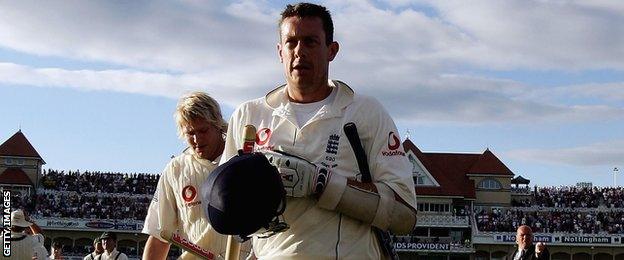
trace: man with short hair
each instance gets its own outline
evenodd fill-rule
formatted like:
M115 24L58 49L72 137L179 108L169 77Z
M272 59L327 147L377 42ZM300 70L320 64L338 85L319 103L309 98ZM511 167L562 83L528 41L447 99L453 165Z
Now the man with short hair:
M537 243L537 245L533 245L533 233L531 228L527 225L523 225L517 228L516 241L517 249L510 255L508 259L513 260L549 260L550 258L549 252L546 247L545 243L541 242Z
M38 259L40 260L47 259L48 254L43 244L45 239L41 233L41 228L29 219L28 215L23 210L19 209L11 212L11 235L10 239L11 243L11 255L8 259ZM0 259L5 259L5 256L0 256ZM29 231L32 235L28 235Z
M52 260L55 260L64 259L62 254L63 252L62 244L59 242L54 242L52 245L50 251L51 249L50 257L48 257Z
M86 256L85 256L83 260L95 260L97 257L98 256L103 253L104 249L102 245L102 242L99 237L98 237L94 239L93 244L93 248L94 246L93 252L90 253Z
M227 122L223 119L219 103L207 94L202 92L194 92L180 98L174 115L179 136L186 141L188 148L180 155L171 159L160 177L153 199L149 207L142 232L149 235L142 258L161 260L166 258L171 244L160 236L161 230L177 231L184 237L203 248L221 256L225 253L227 237L214 231L205 217L201 206L208 203L201 200L201 185L208 176L217 166L224 148L225 136L227 129ZM185 259L194 257L185 251L180 258Z
M337 56L339 45L333 38L333 24L330 13L325 7L307 3L301 3L294 5L288 5L282 13L279 28L280 36L277 51L284 70L286 83L271 91L264 97L246 102L237 108L231 118L222 162L232 158L243 145L244 125L254 125L258 130L255 150L265 153L271 162L278 166L288 197L283 217L291 228L268 238L253 238L253 251L258 258L300 259L381 259L390 257L389 252L384 250L377 235L373 227L383 230L390 230L397 234L409 234L416 225L416 199L410 164L401 145L396 126L386 111L375 99L357 94L342 81L328 80L329 63ZM351 122L356 124L372 177L371 183L363 179L355 156L342 126Z
M104 251L95 259L100 260L128 260L127 254L120 252L116 249L117 245L117 237L116 233L110 232L104 232L100 238Z

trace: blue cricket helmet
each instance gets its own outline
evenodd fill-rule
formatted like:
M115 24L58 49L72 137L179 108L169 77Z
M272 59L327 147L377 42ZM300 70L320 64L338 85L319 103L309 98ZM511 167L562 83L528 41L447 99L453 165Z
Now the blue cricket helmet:
M270 164L266 157L260 153L244 154L240 153L216 168L202 185L201 193L202 201L206 202L203 206L204 212L215 231L222 234L238 236L239 240L243 241L260 232L264 232L263 236L268 236L287 229L288 225L279 221L279 216L284 212L286 205L286 195L280 175L276 168Z

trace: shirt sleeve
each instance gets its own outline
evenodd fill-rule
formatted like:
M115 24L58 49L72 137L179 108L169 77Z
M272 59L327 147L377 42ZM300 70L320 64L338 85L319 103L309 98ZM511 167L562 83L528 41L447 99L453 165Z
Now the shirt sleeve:
M369 100L372 104L366 107L370 109L367 114L367 121L364 125L367 130L367 137L370 137L369 141L368 160L370 163L372 177L374 182L382 182L387 185L398 195L413 208L416 209L416 198L415 187L412 176L412 168L404 150L398 130L393 120L384 108L375 100Z
M228 126L224 151L221 157L220 164L223 164L236 155L239 147L242 147L242 143L239 143L242 138L241 135L241 122L243 115L242 110L244 109L240 105L232 114L229 121Z
M160 177L152 201L149 206L142 233L148 234L157 238L163 242L168 242L160 236L161 230L168 230L174 233L178 228L178 213L175 196L172 188L168 179L173 177L175 169L174 163L170 162L163 173Z

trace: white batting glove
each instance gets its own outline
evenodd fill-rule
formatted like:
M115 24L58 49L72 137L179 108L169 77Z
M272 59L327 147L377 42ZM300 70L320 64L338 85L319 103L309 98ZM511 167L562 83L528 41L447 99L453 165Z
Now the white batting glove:
M331 172L327 168L314 164L303 158L280 151L277 150L273 151L263 151L262 153L266 156L270 163L276 167L282 178L283 184L286 191L286 195L292 197L303 197L314 196L318 197L323 192L328 181L331 176Z

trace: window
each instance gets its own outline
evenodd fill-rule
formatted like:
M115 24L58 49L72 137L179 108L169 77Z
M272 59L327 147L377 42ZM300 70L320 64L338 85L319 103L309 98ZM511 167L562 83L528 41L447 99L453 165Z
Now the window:
M13 163L13 159L11 158L5 158L5 164L10 165L14 164Z
M410 154L409 153L408 158L409 160L412 165L412 170L413 176L422 176L422 174L419 167L416 159Z
M449 212L450 210L450 205L448 204L425 203L424 203L417 203L418 211L429 212Z
M409 154L408 156L408 160L412 163L413 167L413 171L414 173L417 169L417 165L418 165L415 158L411 155L413 154Z
M497 180L489 178L483 180L479 183L478 188L485 189L494 189L499 190L497 189L502 189L502 185Z
M415 184L418 185L424 185L424 176L423 178L422 174L418 174L417 176L413 177L414 181Z

